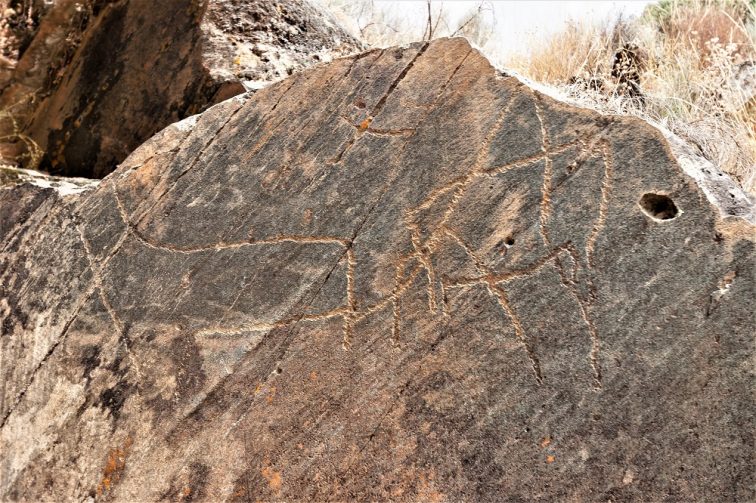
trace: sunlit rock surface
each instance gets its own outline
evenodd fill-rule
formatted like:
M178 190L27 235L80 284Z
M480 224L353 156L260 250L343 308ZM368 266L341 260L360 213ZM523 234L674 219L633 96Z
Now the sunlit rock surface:
M636 118L603 116L559 103L500 73L462 39L453 39L365 53L302 72L249 96L234 98L163 131L137 150L94 190L66 196L25 185L0 190L2 214L0 378L0 500L102 500L351 501L745 501L753 498L753 351L754 247L753 206L726 176L708 176L706 193L693 178L694 166L681 167L662 133Z

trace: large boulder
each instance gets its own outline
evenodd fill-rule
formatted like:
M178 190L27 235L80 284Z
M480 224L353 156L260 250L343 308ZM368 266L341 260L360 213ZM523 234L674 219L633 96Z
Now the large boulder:
M0 378L0 499L149 501L167 499L227 501L528 501L745 501L753 499L754 207L725 175L678 153L661 132L637 118L605 116L555 101L495 69L461 38L364 53L301 72L252 95L234 98L168 128L143 145L95 189L68 196L23 185L1 190L2 224Z
M35 34L9 78L0 80L0 157L21 160L24 166L70 176L102 177L107 174L142 142L167 125L244 91L287 76L295 70L361 49L361 44L336 24L328 15L304 0L82 0L56 0L41 19Z

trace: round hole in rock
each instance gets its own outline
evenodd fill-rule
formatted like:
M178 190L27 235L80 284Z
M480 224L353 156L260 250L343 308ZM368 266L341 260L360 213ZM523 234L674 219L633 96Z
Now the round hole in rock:
M646 193L640 199L639 204L643 211L652 218L658 220L671 220L678 216L679 211L673 200L669 197L662 194Z
M510 247L514 245L515 243L515 241L513 237L512 236L508 236L505 240L505 243L507 247Z

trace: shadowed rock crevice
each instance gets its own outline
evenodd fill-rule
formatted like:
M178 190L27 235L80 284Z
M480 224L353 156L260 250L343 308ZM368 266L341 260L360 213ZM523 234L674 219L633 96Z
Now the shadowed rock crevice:
M647 193L640 198L639 204L646 214L657 220L668 220L673 219L678 215L679 211L672 199L667 196L661 194Z
M306 1L290 0L171 0L160 2L133 0L73 2L58 0L41 21L39 32L12 75L0 83L0 109L10 114L0 122L0 157L58 175L103 178L141 143L167 125L248 90L256 90L299 69L360 49L362 45L338 26L328 15Z

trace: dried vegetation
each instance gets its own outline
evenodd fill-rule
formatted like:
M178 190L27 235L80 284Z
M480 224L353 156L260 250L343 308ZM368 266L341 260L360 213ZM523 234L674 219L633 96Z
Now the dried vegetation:
M462 34L484 49L493 60L503 61L506 67L535 82L548 86L582 104L609 113L638 115L661 125L685 139L706 158L731 175L749 192L756 193L756 0L662 0L649 6L640 17L596 24L573 22L562 32L535 42L528 54L504 58L504 50L487 43L494 28L489 2L471 4L470 14L457 26L451 26L441 2L426 1L428 17L423 30L410 24L400 14L380 7L379 3L369 0L350 1L328 0L327 4L345 18L354 19L363 41L374 46L383 46L415 40Z

